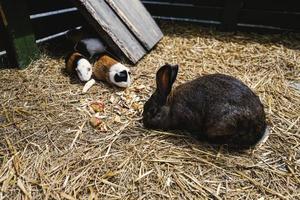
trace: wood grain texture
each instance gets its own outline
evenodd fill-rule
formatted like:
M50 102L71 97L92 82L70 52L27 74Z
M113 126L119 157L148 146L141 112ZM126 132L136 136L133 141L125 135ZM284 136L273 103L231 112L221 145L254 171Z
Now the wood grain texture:
M79 9L85 17L111 48L119 55L120 51L124 53L129 60L135 63L143 57L146 53L145 49L141 45L131 32L127 28L110 7L104 0L76 0L75 3L79 3L78 7Z
M156 23L143 5L139 0L130 0L130 2L122 0L105 0L135 35L146 49L149 50L163 37L163 35L160 29Z

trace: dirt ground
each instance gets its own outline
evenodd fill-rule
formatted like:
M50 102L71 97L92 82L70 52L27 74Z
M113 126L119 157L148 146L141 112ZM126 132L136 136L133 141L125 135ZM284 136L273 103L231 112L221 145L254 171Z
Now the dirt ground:
M160 23L165 36L156 47L135 66L131 66L133 82L130 88L122 90L98 81L85 95L81 92L83 85L74 77L69 77L64 70L63 54L47 50L39 60L35 61L25 70L8 69L0 70L0 199L227 199L300 199L300 93L299 89L300 79L300 34L292 34L222 33L214 30L193 25L174 23ZM214 146L180 134L148 130L144 129L141 120L143 105L155 88L155 71L166 62L180 65L178 77L176 85L205 74L216 73L225 73L239 78L258 94L265 106L270 133L268 140L261 146L245 152L229 152L225 146ZM92 101L102 101L106 108L99 113L103 123L96 130L88 122L93 113L89 106Z

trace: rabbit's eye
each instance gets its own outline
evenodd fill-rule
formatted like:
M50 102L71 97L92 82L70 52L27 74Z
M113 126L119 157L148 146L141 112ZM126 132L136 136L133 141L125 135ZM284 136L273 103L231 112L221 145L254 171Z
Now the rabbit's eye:
M149 109L149 113L154 114L156 110L156 109L152 107L152 108Z

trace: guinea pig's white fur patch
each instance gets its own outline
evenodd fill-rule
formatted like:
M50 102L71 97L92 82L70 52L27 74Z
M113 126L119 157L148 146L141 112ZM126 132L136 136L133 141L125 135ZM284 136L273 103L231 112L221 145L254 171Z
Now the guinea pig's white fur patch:
M90 63L87 59L82 58L78 60L77 63L76 71L78 76L81 81L86 81L90 80L90 79L92 75L92 67Z
M109 72L109 78L112 83L120 87L129 87L130 83L131 85L131 80L130 76L128 72L129 72L129 68L128 68L122 64L121 63L117 63L117 64L112 65ZM121 82L116 82L114 78L117 73L124 71L124 69L127 73L127 81Z

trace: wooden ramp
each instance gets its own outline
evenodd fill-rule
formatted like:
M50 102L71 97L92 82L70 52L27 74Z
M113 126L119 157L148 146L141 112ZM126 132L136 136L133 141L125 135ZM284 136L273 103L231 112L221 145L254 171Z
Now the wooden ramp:
M118 57L122 58L126 57L133 63L135 63L145 55L163 36L162 32L143 5L139 0L132 0L128 1L124 0L73 0L73 1L85 18L91 24L101 37L108 45Z

